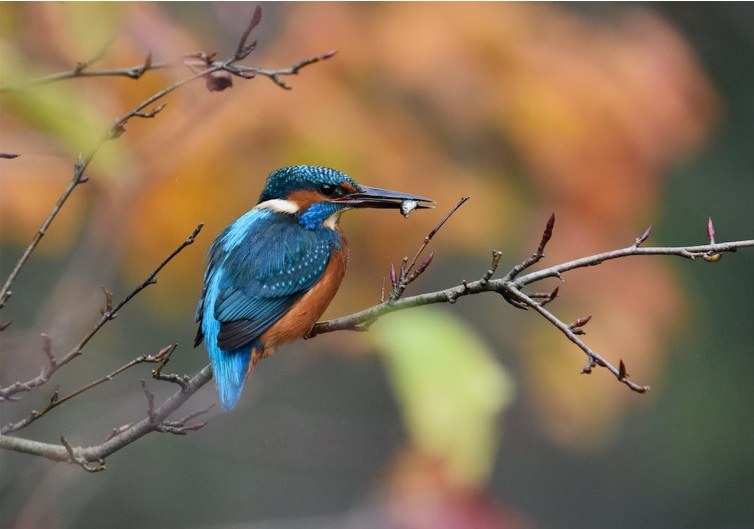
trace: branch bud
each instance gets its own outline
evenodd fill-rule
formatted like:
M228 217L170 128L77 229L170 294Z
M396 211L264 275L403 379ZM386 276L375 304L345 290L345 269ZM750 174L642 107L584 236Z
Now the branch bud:
M619 368L618 379L621 381L625 381L628 376L627 370L624 361L621 359L619 363Z
M638 248L640 245L646 241L651 233L652 229L652 228L651 224L640 236L635 239L635 241L634 246Z
M222 91L233 86L233 81L230 73L226 71L217 71L211 73L205 77L206 88L211 92L218 91Z
M587 316L581 317L569 325L569 329L576 335L582 335L586 334L582 327L588 323L593 316L589 315Z

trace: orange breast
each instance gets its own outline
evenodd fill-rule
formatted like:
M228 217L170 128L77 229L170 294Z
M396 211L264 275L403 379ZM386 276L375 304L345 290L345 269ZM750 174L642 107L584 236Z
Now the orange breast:
M340 250L333 252L321 279L279 320L274 324L260 337L265 346L264 356L268 356L280 344L302 338L307 335L313 326L318 320L334 297L345 273L348 259L348 251L344 238Z

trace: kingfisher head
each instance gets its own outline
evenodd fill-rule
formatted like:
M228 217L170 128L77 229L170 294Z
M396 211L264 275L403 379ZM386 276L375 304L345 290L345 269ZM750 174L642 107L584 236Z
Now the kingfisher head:
M337 170L325 167L300 165L278 169L271 173L260 197L258 207L289 214L297 214L302 225L310 229L322 226L334 228L342 211L351 208L400 208L406 203L410 202L413 209L429 208L433 202L431 199L394 191L360 185L347 175Z

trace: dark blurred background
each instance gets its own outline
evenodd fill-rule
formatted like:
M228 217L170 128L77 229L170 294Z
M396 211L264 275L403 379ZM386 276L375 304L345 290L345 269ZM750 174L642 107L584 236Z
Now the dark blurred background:
M550 211L558 220L545 265L630 244L650 224L652 245L705 244L707 216L714 218L718 241L753 238L754 10L750 3L584 4L265 3L251 64L277 68L337 47L338 56L287 79L289 92L261 77L212 94L199 82L169 96L166 109L154 120L132 121L121 138L106 145L16 283L0 320L14 322L1 336L1 385L36 375L42 363L40 332L51 335L55 352L65 352L92 326L102 302L101 284L123 296L202 221L207 223L198 242L183 253L87 347L86 352L42 389L1 407L2 425L44 405L56 385L68 392L135 357L178 342L170 370L191 374L206 364L205 352L191 347L205 251L220 229L252 206L269 171L293 163L324 164L344 170L363 183L433 196L439 208L404 218L383 212L352 212L342 221L352 246L350 270L327 316L347 314L377 302L382 279L463 194L472 197L434 241L435 262L409 293L429 291L483 275L492 249L504 250L502 270L532 253ZM516 311L494 295L465 298L454 305L393 314L365 334L334 333L288 346L258 367L239 406L229 414L213 410L208 426L185 437L152 434L111 457L100 474L15 453L0 453L0 525L3 529L112 528L595 528L740 529L754 527L754 273L754 252L746 249L713 265L667 257L626 259L569 275L553 308L566 322L592 313L586 340L612 360L624 359L634 379L653 386L648 395L635 395L602 371L580 376L584 355L535 314ZM155 60L174 60L197 50L232 54L254 3L8 3L0 4L0 85L62 70L106 51L93 68L138 65L150 49ZM188 71L182 68L149 72L141 79L79 79L0 94L0 150L23 155L0 163L0 263L3 281L69 178L77 154L90 148L111 120ZM145 415L139 380L150 374L141 366L53 412L18 435L54 443L63 434L75 445L99 443L113 428ZM210 384L185 407L187 413L215 401ZM161 399L174 389L149 381Z

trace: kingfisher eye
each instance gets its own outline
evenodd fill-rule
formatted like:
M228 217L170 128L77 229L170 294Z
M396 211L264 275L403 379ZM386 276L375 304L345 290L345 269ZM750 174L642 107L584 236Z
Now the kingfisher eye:
M329 197L339 197L344 194L344 190L339 186L331 184L322 184L319 189L322 194Z

